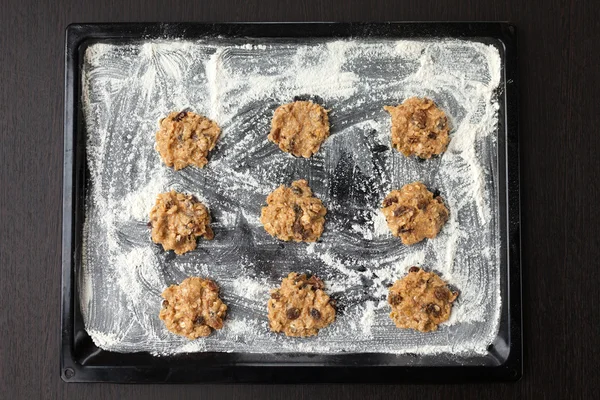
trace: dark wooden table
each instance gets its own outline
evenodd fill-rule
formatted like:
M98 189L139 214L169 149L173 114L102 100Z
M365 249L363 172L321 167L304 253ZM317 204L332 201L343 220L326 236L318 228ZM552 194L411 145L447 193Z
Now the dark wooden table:
M39 2L28 0L2 0L0 8L0 399L66 399L137 398L141 399L308 398L350 399L407 398L437 399L542 398L555 399L598 398L600 360L600 213L595 205L600 196L600 7L595 0L545 1L505 0L391 1L244 1L172 1L166 6L155 0L79 2ZM522 241L523 245L525 364L524 379L512 384L429 386L308 385L300 386L143 386L96 384L64 384L59 377L60 258L62 158L64 29L71 22L156 21L320 21L434 20L443 21L485 20L512 21L518 28L521 104Z

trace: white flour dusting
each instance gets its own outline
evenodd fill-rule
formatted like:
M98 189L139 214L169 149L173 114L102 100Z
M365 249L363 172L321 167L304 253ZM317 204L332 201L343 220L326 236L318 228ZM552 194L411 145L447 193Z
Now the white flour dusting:
M170 40L127 45L95 44L86 50L82 81L82 97L87 135L87 158L90 175L79 292L86 329L98 347L119 352L147 351L156 354L203 351L268 352L347 352L483 354L498 332L500 305L499 226L495 169L497 158L497 103L493 93L501 81L501 59L495 47L469 41L370 40L285 42L267 38L255 45L238 40L216 39L211 42ZM311 272L321 277L340 307L335 323L314 337L299 341L269 333L265 307L270 292L290 271ZM387 291L393 281L403 276L413 264L435 271L462 292L449 322L428 334L396 329L388 316ZM207 338L193 341L171 335L158 318L161 291L193 274L216 280L229 310L224 328ZM313 244L280 243L266 234L258 219L267 194L281 184L304 177L328 208L326 229L321 241ZM412 96L429 96L448 114L453 128L448 151L441 157L420 164L390 149L390 120L382 105L395 105ZM172 189L195 194L211 209L215 240L200 242L196 251L177 257L152 244L146 223L157 194ZM409 247L390 235L379 205L387 193L417 179L440 191L450 210L450 219L437 238ZM164 167L153 146L159 119L169 112L186 108L209 116L220 124L224 132L205 169L189 168L176 172ZM295 159L266 140L275 107L297 97L321 102L330 112L332 135L312 159Z
M387 225L386 219L384 215L379 208L373 212L372 221L373 221L374 235L376 237L380 237L391 236L391 233Z

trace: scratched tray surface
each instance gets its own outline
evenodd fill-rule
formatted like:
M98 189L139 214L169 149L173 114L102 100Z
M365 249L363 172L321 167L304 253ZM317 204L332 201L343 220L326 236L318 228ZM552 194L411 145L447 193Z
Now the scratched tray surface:
M96 345L108 351L161 354L212 351L259 353L288 352L351 353L483 354L498 333L501 307L497 150L498 131L496 90L501 80L501 58L497 48L474 40L412 40L240 39L215 38L195 41L170 40L95 43L86 49L82 71L82 96L89 177L86 199L83 258L78 289L85 327ZM313 338L290 338L269 332L266 305L271 290L291 271L310 272L320 276L339 307L336 321ZM388 287L414 264L435 271L461 292L449 322L430 334L397 329L390 319L386 298ZM158 317L163 289L190 276L203 276L217 281L228 310L225 326L208 337L191 341L168 332ZM450 116L452 139L445 155L422 163L405 157L390 147L390 118L382 106L398 104L410 96L428 96ZM282 243L267 235L258 219L267 194L277 187L303 177L328 209L324 234L318 243ZM213 241L200 240L195 251L178 256L152 243L146 221L157 194L171 189L194 194L210 208L215 236ZM442 194L451 216L438 237L409 247L390 235L378 207L387 193L417 179ZM224 130L206 168L189 167L177 172L164 166L153 144L159 120L169 112L186 108L214 119ZM331 135L311 159L294 158L267 140L272 115L277 106L295 99L311 99L330 109Z

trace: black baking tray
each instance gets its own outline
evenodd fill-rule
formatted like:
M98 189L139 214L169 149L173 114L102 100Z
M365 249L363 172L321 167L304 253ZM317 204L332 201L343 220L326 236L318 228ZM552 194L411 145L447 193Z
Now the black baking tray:
M63 210L61 337L61 378L68 382L172 383L260 382L265 383L344 382L367 383L493 381L516 381L522 376L522 327L518 126L517 58L515 27L507 23L417 23L392 22L388 23L199 23L73 24L66 29ZM299 38L317 37L326 38L473 38L498 47L503 63L503 74L498 92L499 104L498 165L499 177L500 231L504 245L501 254L502 271L501 284L502 306L499 333L486 355L465 357L445 354L424 356L408 354L261 354L239 353L197 353L158 357L145 353L114 353L97 348L84 328L79 304L77 285L81 259L85 196L88 175L85 150L85 133L80 105L82 55L89 44L105 40L126 42L132 40L164 38L194 39L213 36L253 38L270 37Z

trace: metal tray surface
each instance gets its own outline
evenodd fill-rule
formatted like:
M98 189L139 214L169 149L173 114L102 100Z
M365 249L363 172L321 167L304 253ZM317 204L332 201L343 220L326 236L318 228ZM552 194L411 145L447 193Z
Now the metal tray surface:
M479 23L321 23L267 24L119 24L71 25L67 30L66 67L62 341L61 376L67 381L166 382L366 382L488 380L517 380L521 375L521 330L517 120L514 27L507 24ZM324 278L339 306L337 326L307 340L289 339L268 332L265 313L268 290L290 271L310 271ZM437 271L465 293L449 324L428 335L395 329L387 316L385 289L413 263ZM161 289L193 274L216 279L230 308L225 328L205 340L190 342L167 333L155 314ZM375 210L386 192L416 179L440 191L450 205L451 220L438 239L406 249L384 232ZM389 118L381 109L381 104L396 104L412 94L431 97L448 112L458 137L441 158L422 163L403 157L389 147ZM185 257L177 257L150 243L143 221L155 194L172 188L200 195L212 212L216 237ZM255 218L270 189L304 177L329 209L325 234L316 245L281 244L267 235ZM168 110L189 107L218 121L225 131L205 170L167 171L152 148L156 120ZM309 98L331 109L332 135L312 160L295 159L264 140L274 107L297 98ZM484 64L480 55L460 43L476 43L497 49L500 77L494 96L497 124L478 127L479 104L464 105L491 72L467 67L467 82L430 87L423 81L423 64L438 65L446 57L441 69ZM129 69L145 73L129 80L127 99L115 107L136 120L109 113L115 89L122 89L119 74ZM471 134L492 133L472 138L479 168L465 157L466 128L473 121ZM417 54L414 59L389 58L394 47ZM213 87L203 90L202 81L213 81ZM233 85L214 86L227 78ZM147 51L147 64L137 56ZM186 83L178 87L172 76ZM185 62L182 68L170 66Z

